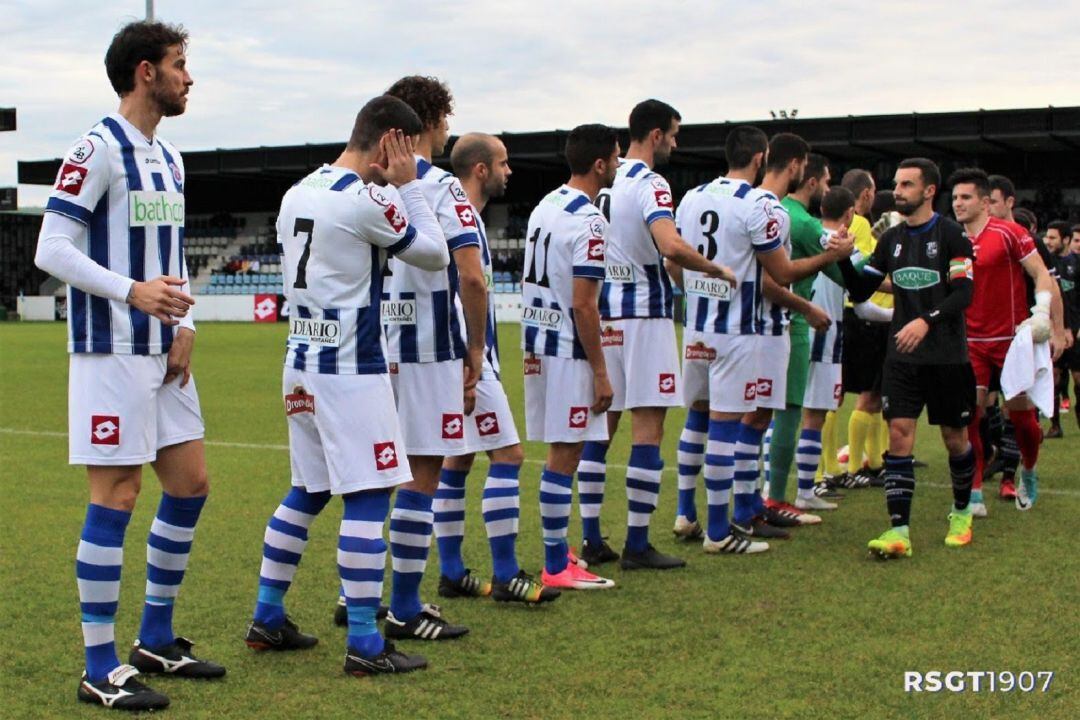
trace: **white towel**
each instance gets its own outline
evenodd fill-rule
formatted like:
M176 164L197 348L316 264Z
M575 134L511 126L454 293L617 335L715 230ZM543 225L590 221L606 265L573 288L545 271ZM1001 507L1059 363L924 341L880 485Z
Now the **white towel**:
M1052 416L1054 385L1049 342L1033 343L1031 326L1023 325L1018 329L1007 353L1001 376L1001 387L1007 401L1024 392L1046 418Z

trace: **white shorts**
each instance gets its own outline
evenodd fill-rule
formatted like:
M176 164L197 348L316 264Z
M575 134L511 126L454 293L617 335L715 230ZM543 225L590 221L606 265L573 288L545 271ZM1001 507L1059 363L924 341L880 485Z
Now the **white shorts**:
M757 374L754 367L757 335L727 335L703 332L686 329L683 336L683 364L684 402L689 408L694 402L708 400L710 410L714 412L742 413L754 410L757 384Z
M88 354L72 353L69 362L69 463L102 466L141 465L155 460L159 449L204 437L204 426L194 379L181 389L179 377L166 385L162 385L168 360L166 354L152 355Z
M407 454L411 455L443 457L459 455L474 451L466 443L463 391L464 375L462 359L449 361L417 363L390 363L390 375Z
M830 363L811 361L809 365L808 379L803 401L803 407L810 409L832 411L839 407L843 396L842 383L842 365L837 363Z
M790 338L787 332L779 336L765 335L757 336L756 370L757 374L756 399L756 407L780 410L786 409L787 372L790 355Z
M466 445L470 448L469 452L491 451L516 445L520 442L513 415L502 383L498 379L479 380L476 389L476 404L472 415L466 417L465 424Z
M681 398L677 387L681 384L677 342L673 321L663 318L627 318L629 319L601 321L603 350L610 380L614 392L611 410L620 411L641 407L672 407L681 405Z
M573 443L587 441L604 441L608 439L606 413L596 415L590 411L594 398L592 369L586 360L524 354L524 374L527 439L532 441Z
M289 435L292 484L312 492L329 491L335 495L396 486L411 480L412 474L403 449L404 441L398 422L390 381L385 374L340 375L322 374L286 367L283 373L282 391Z

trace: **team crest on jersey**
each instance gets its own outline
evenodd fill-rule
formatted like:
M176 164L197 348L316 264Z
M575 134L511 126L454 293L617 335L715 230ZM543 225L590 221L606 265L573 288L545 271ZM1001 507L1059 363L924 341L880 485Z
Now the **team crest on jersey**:
M475 420L478 432L481 437L486 437L496 435L500 433L497 416L495 412L479 413L475 416Z
M601 341L602 347L615 347L622 346L624 341L624 331L609 325L602 328L601 333Z
M119 446L120 442L120 418L116 416L94 415L91 418L91 436L90 441L92 445L102 445Z
M587 256L590 261L603 262L605 258L604 247L604 240L601 238L592 238L588 240Z
M474 211L470 205L466 204L455 204L455 211L462 226L476 228L477 225Z
M448 413L442 413L442 439L460 439L464 437L464 426L462 414Z
M568 426L573 429L584 429L587 425L589 407L579 406L570 407Z
M407 221L394 204L389 203L384 211L384 215L395 232L400 233L407 227Z
M668 183L661 177L658 176L651 179L651 185L655 190L671 192Z
M540 357L525 357L523 365L523 371L526 376L542 374L542 361Z
M68 163L64 163L58 176L56 189L67 193L71 195L78 195L87 176L88 172L87 168Z
M772 397L773 387L773 381L769 378L758 378L756 385L756 396L767 398Z
M169 162L169 167L172 174L174 180L178 188L182 187L183 181L183 176L178 166L175 162Z
M668 208L673 208L673 200L670 191L666 190L656 190L654 193L656 206Z
M459 183L456 181L450 184L450 192L454 199L460 202L468 202L468 196Z
M315 405L314 396L307 393L304 387L297 385L291 393L285 395L285 408L287 416L305 413L315 414Z
M692 344L686 346L684 355L686 360L698 360L711 361L715 360L717 354L715 349L705 345L704 342L700 340Z
M376 470L383 471L398 467L398 458L394 442L373 443L373 448Z
M744 388L744 401L751 401L755 399L756 395L757 385L756 381L747 382Z
M391 207L391 201L383 195L376 187L376 186L372 184L366 186L369 195L374 202L381 207Z
M928 258L936 258L938 254L938 243L935 239L926 243L926 251Z
M605 225L604 220L599 216L595 216L589 223L589 229L592 236L597 239L603 237Z
M92 155L95 149L95 146L90 138L82 138L71 150L66 158L69 162L77 164L84 164Z
M676 388L675 375L672 373L660 373L658 380L658 389L661 394L674 394Z

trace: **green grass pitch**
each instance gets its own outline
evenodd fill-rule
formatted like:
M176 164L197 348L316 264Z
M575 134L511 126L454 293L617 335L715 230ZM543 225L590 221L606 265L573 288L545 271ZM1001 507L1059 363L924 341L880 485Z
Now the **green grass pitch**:
M885 564L868 559L864 543L887 527L881 490L853 490L822 526L802 529L761 557L713 557L671 540L675 501L674 451L684 412L670 413L663 453L667 466L652 539L660 549L686 557L687 569L662 573L608 571L619 585L614 591L571 594L542 609L496 605L488 599L440 602L451 619L471 626L471 635L454 643L407 645L429 657L430 669L410 676L355 679L342 674L343 632L330 623L336 592L335 542L341 504L332 503L313 527L310 544L288 600L289 613L322 640L312 652L255 655L241 641L255 598L264 523L289 485L285 419L279 395L284 326L206 323L199 330L194 366L206 422L212 493L198 530L189 572L175 611L177 631L199 641L197 651L228 666L224 682L155 681L173 699L168 715L177 718L563 718L567 717L1074 718L1080 716L1075 673L1080 655L1078 544L1080 437L1071 415L1065 418L1066 440L1046 442L1040 464L1043 493L1033 511L1024 514L991 496L989 519L976 521L974 545L953 551L943 545L949 501L946 459L934 428L921 426L916 452L930 467L920 471L913 512L914 558ZM73 559L86 503L84 470L66 465L66 361L63 326L51 324L0 324L0 457L4 490L0 518L0 718L100 717L104 710L77 705L74 694L83 663ZM905 670L1056 671L1047 693L904 693ZM137 630L145 577L144 541L161 490L147 468L142 496L129 530L117 632L122 658ZM523 474L519 559L532 572L542 561L537 490L544 448L530 442ZM486 460L478 463L469 482L466 560L482 576L491 571L479 508ZM616 549L624 542L626 504L622 471L611 471L602 521ZM506 386L524 434L517 327L500 328ZM612 464L626 463L629 430L623 426L609 456ZM437 552L433 549L423 597L436 603ZM581 532L575 506L569 534L576 544Z

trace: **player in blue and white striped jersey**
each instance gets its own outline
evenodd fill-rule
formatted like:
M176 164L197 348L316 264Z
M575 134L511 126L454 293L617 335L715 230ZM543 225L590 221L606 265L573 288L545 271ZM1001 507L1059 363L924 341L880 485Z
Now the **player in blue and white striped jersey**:
M560 591L545 587L518 566L515 549L520 515L519 473L524 457L510 405L500 380L493 297L488 295L486 339L483 367L476 388L476 405L471 417L465 422L465 436L470 449L487 452L490 464L483 491L482 512L493 561L491 585L484 584L466 568L462 554L466 509L466 480L473 464L474 452L448 457L444 461L434 504L434 531L438 542L441 572L439 594L445 597L475 596L487 586L495 601L535 603L550 601L558 597ZM481 243L480 252L489 294L491 290L491 254L481 213L490 199L504 194L511 171L505 146L497 137L470 132L458 139L451 152L451 163L474 211ZM464 311L460 322L465 323Z
M612 391L601 343L598 295L604 276L606 220L593 203L599 191L613 182L618 164L618 145L616 131L603 125L581 125L570 132L564 151L572 174L568 182L546 195L532 213L528 224L523 283L522 344L524 356L527 439L546 442L549 449L539 488L545 552L544 586L571 589L611 588L615 583L592 574L568 559L567 530L571 506L572 476L579 463L584 441L607 441L607 430L603 415L611 405Z
M609 436L614 437L623 410L631 413L632 445L626 478L628 495L627 536L621 564L624 569L681 567L686 563L680 558L661 554L648 542L649 523L658 499L663 463L660 452L666 408L679 405L680 368L673 316L673 290L663 259L714 278L723 277L726 271L690 247L676 232L671 189L666 180L650 168L666 162L675 146L681 117L669 104L650 99L635 105L629 116L630 144L625 158L621 160L612 188L602 190L596 201L610 223L605 245L605 279L600 296L603 348L615 397L607 417ZM620 558L602 539L599 519L605 486L607 442L588 442L584 447L578 475L583 532L582 558L592 565Z
M677 223L682 233L704 255L732 268L739 283L737 290L692 272L683 272L683 283L688 299L687 330L684 336L684 398L691 411L679 447L703 447L703 413L708 410L708 452L704 454L709 510L707 533L703 541L705 552L742 554L766 551L769 545L732 533L728 520L728 502L737 464L736 443L747 445L739 420L756 409L759 387L757 367L761 301L766 272L776 283L787 283L813 273L851 248L832 248L820 256L793 261L784 250L783 218L776 213L776 204L786 185L797 180L806 161L805 143L778 142L775 158L764 132L746 125L730 131L726 144L730 173L688 193L678 208ZM694 481L697 471L692 462L680 460L680 513L675 532L684 537L701 536L700 524L686 515L684 480ZM774 182L756 190L751 185L763 177L767 165Z
M76 563L87 665L78 690L78 700L117 709L148 710L168 706L168 699L133 678L140 672L165 672L184 677L222 677L226 669L191 655L191 642L172 634L173 605L187 567L195 526L209 490L202 442L204 427L189 364L195 336L183 249L185 167L178 151L155 133L162 117L183 114L192 82L186 63L187 34L181 27L138 21L122 28L114 37L105 57L107 73L121 106L75 142L66 155L46 207L35 262L40 267L68 284L69 414L69 461L87 466L90 498ZM126 666L116 656L114 634L125 532L139 492L143 463L152 462L164 492L148 538L146 599L139 635Z
M401 457L404 442L382 348L380 304L384 265L388 255L432 272L448 266L449 255L438 226L417 181L411 136L420 132L420 119L404 102L383 95L367 103L358 115L346 149L332 165L323 166L299 181L284 195L277 221L278 240L283 249L284 285L291 312L281 388L288 425L293 487L272 516L266 529L257 605L245 640L253 649L289 650L314 646L316 639L301 632L285 613L284 598L306 545L308 528L333 495L342 495L344 510L337 561L349 620L345 671L360 675L413 670L427 665L423 657L402 655L381 637L374 623L381 596L386 547L381 535L393 488L411 480L409 464ZM377 185L392 184L403 204L400 208Z

